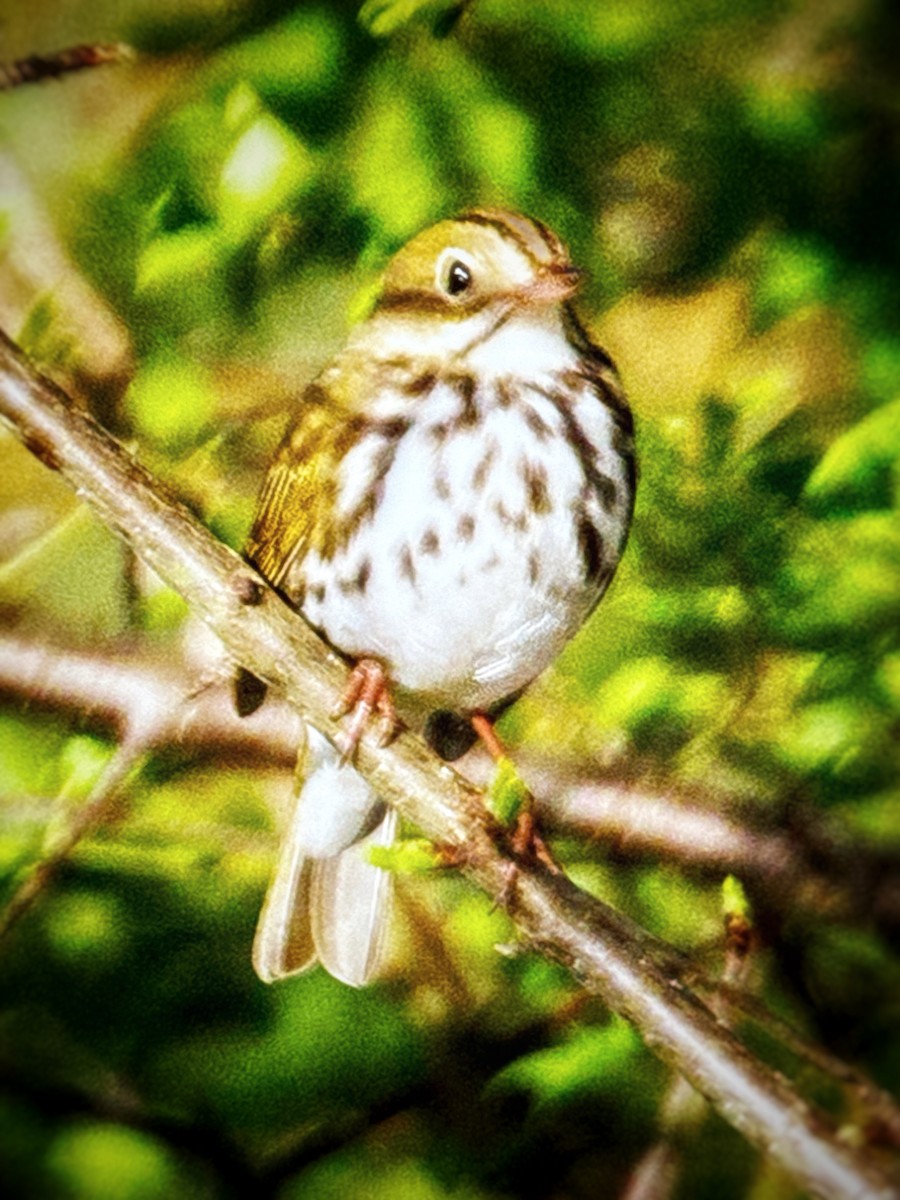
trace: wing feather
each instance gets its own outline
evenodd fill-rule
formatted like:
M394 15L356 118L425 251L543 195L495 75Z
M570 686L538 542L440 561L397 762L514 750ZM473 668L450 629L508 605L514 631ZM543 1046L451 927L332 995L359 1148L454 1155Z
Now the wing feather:
M273 585L280 586L292 563L322 538L327 514L333 509L334 475L340 457L335 432L340 426L339 416L322 388L314 383L304 393L300 417L284 436L262 487L255 518L245 548L245 555Z

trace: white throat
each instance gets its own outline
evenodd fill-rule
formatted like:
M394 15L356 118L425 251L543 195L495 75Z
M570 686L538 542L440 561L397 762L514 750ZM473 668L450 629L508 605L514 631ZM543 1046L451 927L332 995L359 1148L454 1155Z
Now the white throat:
M437 359L446 367L452 363L461 370L476 372L481 378L515 375L538 376L576 363L576 354L566 340L561 311L557 306L516 310L504 321L495 309L488 308L464 320L440 322L424 320L412 314L391 314L390 343L393 355L406 355L418 359ZM370 322L361 328L358 346L362 349L369 340L376 345L384 346L386 329L378 327L378 322Z
M482 377L496 377L513 376L536 378L572 365L576 365L576 355L566 339L560 309L552 307L517 312L487 337L476 342L462 357L462 364Z

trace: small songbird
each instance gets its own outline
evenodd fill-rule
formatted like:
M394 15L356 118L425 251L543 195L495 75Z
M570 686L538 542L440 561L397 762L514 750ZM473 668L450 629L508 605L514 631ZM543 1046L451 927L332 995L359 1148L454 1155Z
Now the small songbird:
M245 556L353 666L344 709L351 714L342 748L310 729L299 769L296 808L255 937L254 966L265 981L293 974L319 961L338 978L358 987L376 975L382 961L392 878L367 858L367 847L392 841L396 820L348 760L372 714L392 726L396 695L401 713L421 713L425 736L445 759L457 758L559 653L601 599L622 554L633 510L635 485L632 418L610 357L590 341L569 304L581 278L561 240L538 221L506 210L476 209L422 231L389 261L373 311L305 392L265 481ZM265 686L243 670L237 678L237 709L248 714L262 702Z

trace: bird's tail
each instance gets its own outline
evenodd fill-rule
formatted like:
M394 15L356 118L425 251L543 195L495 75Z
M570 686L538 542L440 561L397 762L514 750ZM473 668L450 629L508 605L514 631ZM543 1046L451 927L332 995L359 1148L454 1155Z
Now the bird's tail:
M387 927L391 905L392 875L368 861L369 847L391 845L396 832L396 812L382 803L369 785L351 765L341 765L337 749L314 729L307 728L306 744L299 757L294 806L275 872L257 925L252 962L259 977L268 983L305 970L318 961L336 978L355 987L371 982L383 964L387 947Z

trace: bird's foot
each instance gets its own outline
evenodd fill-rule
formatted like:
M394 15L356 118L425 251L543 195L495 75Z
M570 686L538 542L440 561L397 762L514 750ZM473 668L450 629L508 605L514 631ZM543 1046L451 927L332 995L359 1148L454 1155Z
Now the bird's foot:
M361 739L373 716L377 714L381 728L378 746L386 746L396 734L399 723L391 694L388 676L382 664L373 658L361 658L352 669L342 698L334 713L335 718L350 714L350 720L340 739L341 763L346 764L353 759Z
M553 857L546 843L540 834L534 809L533 797L529 793L528 802L518 814L510 839L511 846L515 855L519 858L529 862L541 862L552 874L562 874L562 869Z

